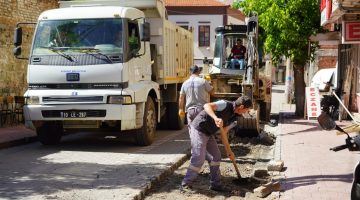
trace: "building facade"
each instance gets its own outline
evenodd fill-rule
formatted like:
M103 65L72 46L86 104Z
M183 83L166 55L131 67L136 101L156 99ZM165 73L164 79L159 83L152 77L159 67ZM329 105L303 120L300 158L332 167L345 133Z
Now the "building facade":
M350 111L355 112L360 111L360 81L359 83L360 67L360 4L359 0L320 0L321 20L321 25L329 31L329 32L316 37L324 44L325 43L330 50L324 53L324 57L317 62L319 62L318 66L321 67L322 65L335 66L337 74L338 94L341 95L342 102ZM341 105L340 104L340 112L345 113L342 118L348 117Z
M212 58L214 53L215 33L215 27L231 24L245 24L245 17L241 11L231 8L228 1L224 2L215 0L205 0L201 1L185 0L177 1L179 0L164 0L168 14L168 19L180 26L193 32L194 44L194 64L202 65L204 57Z
M13 44L14 30L18 22L36 22L38 17L42 11L58 7L58 1L54 0L0 0L0 77L0 96L6 97L8 95L23 95L26 88L26 83L27 59L16 59L13 54ZM34 26L28 25L23 27L23 51L22 55L26 58L29 54L29 50L32 40Z

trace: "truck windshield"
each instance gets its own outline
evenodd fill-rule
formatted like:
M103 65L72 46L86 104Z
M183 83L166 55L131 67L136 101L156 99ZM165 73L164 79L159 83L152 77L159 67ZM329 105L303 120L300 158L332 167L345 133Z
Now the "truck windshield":
M35 35L34 44L32 52L33 55L53 55L61 51L67 54L84 54L89 53L87 49L95 49L102 54L116 54L118 55L123 53L123 48L122 19L75 19L70 20L44 20L39 22Z

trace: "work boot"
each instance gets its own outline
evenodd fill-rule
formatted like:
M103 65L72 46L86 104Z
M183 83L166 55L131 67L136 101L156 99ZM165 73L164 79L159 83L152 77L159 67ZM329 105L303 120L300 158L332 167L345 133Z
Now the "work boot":
M192 187L192 186L184 184L183 186L183 183L180 187L180 191L181 193L185 193L194 194L195 192Z
M230 193L231 191L231 190L221 185L215 186L216 185L211 185L209 188L210 190L223 193Z

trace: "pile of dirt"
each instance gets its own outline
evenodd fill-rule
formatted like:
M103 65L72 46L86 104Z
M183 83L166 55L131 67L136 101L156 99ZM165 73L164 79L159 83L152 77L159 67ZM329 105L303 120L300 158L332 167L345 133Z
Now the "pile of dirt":
M264 145L272 145L274 144L276 140L276 136L273 134L269 132L264 131L262 130L258 135L257 137L235 137L231 139L231 143L236 144L242 143L245 144L249 143L255 145L259 144Z

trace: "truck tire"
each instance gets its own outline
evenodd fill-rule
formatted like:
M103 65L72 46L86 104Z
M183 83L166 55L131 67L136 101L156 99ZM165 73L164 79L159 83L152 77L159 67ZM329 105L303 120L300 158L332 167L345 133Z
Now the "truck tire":
M41 143L44 145L52 145L59 144L62 136L63 134L63 128L61 123L59 122L45 122L44 124L36 129L37 137L40 143Z
M136 142L138 145L145 146L150 145L154 141L156 129L156 122L157 124L156 117L156 112L154 102L152 98L148 96L146 104L145 105L143 121L143 125L141 129L137 130L136 135Z
M178 113L179 111L179 107L177 102L172 102L167 104L168 115L169 129L174 130L181 130L184 126L184 120L180 118Z

